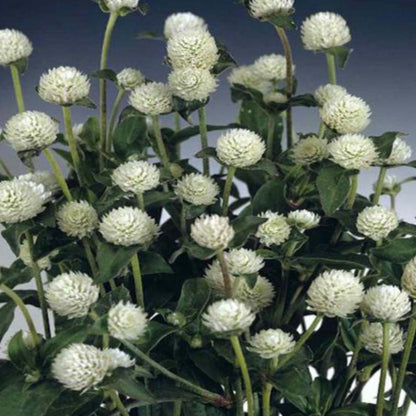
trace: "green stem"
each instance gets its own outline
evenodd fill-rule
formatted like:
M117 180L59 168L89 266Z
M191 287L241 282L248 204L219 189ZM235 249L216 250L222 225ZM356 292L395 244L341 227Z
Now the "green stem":
M205 107L198 108L199 124L200 129L201 147L202 151L206 151L208 147L208 134L207 127L206 114ZM203 158L203 174L207 176L210 176L210 172L209 159L208 155L204 155Z
M51 151L47 148L45 149L44 150L44 154L50 165L54 173L56 179L65 197L68 201L72 201L73 199L71 193L67 184L64 176L61 170L59 165L53 155Z
M391 210L394 211L396 210L396 196L393 194L391 194L390 197L390 202Z
M131 262L131 264L134 278L136 301L138 305L145 309L145 308L142 279L138 254L137 253L132 257Z
M179 400L174 402L173 411L173 412L172 416L181 416L182 410L182 401Z
M383 324L383 345L382 364L379 385L377 399L376 416L383 416L384 406L384 401L385 387L388 369L389 360L390 356L389 345L389 336L391 323L385 322Z
M402 410L402 416L407 416L408 414L411 403L411 399L409 395L406 395L403 405Z
M0 161L0 166L3 168L4 172L9 179L13 178L13 176L11 172L8 168L4 161L1 158Z
M110 341L109 334L105 333L104 335L103 333L103 349L105 349L109 348ZM91 310L90 311L88 315L96 322L100 320L100 318L99 316L95 311ZM105 295L105 292L104 293Z
M263 416L269 416L271 415L270 406L271 395L273 387L270 383L266 382L263 389L262 404L263 412ZM278 359L277 357L272 359L271 366L271 370L272 374L275 372L278 366Z
M120 89L117 96L113 106L112 112L109 125L108 139L106 145L106 150L107 152L111 152L112 142L117 117L122 100L124 98L126 91L122 89Z
M373 205L377 205L379 203L380 197L382 193L384 183L387 172L387 168L385 167L381 167L380 170L373 197L372 203Z
M175 132L179 132L181 129L181 118L179 113L175 112L174 115L174 126Z
M223 194L223 200L222 213L223 217L228 215L229 204L229 200L234 177L236 170L237 169L233 166L229 166Z
M359 174L355 174L351 176L351 184L349 194L346 202L345 207L348 210L352 209L354 204L358 188L358 180Z
M332 54L326 53L327 65L328 65L329 81L331 84L336 85L337 83L337 76L336 71L335 58Z
M244 401L242 385L241 376L238 376L235 382L235 398L236 412L236 416L244 416Z
M268 127L267 146L267 150L266 155L267 159L272 160L273 160L274 137L274 136L276 120L274 116L269 114L268 119Z
M94 278L96 278L98 274L98 268L91 247L90 243L87 238L83 238L82 241L83 246L87 257L88 262Z
M169 171L170 165L168 154L165 147L162 136L159 119L158 116L152 116L152 120L154 133L158 150L158 153L164 167Z
M122 402L117 392L113 390L109 390L108 393L112 400L114 404L117 408L122 416L129 416L129 413Z
M138 206L140 210L145 211L145 206L143 193L139 193L136 195L137 199Z
M20 77L18 68L14 65L10 65L10 67L12 78L15 95L16 100L19 113L25 112L25 108L23 94L21 85L20 81Z
M219 250L216 254L218 261L219 261L223 277L225 294L227 298L231 298L232 296L232 289L231 280L229 272L227 263L224 255L224 251L223 250Z

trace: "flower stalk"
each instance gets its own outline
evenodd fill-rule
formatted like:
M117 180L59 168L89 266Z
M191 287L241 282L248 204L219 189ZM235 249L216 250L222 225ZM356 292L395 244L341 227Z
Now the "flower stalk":
M158 153L163 165L165 169L170 170L170 164L168 154L165 145L163 141L160 124L158 116L152 116L152 119L153 129L156 141Z
M387 172L387 167L381 167L380 169L378 179L376 183L375 190L372 201L373 205L377 205L379 202L382 192L385 179Z
M144 297L143 290L142 277L139 259L137 252L132 258L131 261L132 270L134 279L135 288L136 300L138 305L145 309Z
M72 201L73 197L72 196L61 169L60 169L59 165L53 155L51 151L47 148L45 148L43 152L51 167L54 173L56 179L65 197L68 201Z
M208 134L207 127L206 112L205 107L198 108L199 124L200 130L201 148L204 153L208 148ZM207 154L204 154L203 159L203 174L207 176L211 175L210 174L210 171L209 158Z
M15 95L17 105L19 113L21 113L25 111L25 107L23 94L21 85L19 72L18 68L14 65L10 65L11 74L12 78Z
M330 54L331 53L326 53L326 58L328 67L329 79L330 84L335 85L337 84L337 77L336 68L335 59L334 55Z
M229 200L233 183L234 175L235 177L236 168L233 166L229 166L225 184L224 186L223 197L222 213L223 217L228 215L229 204Z
M126 91L122 89L120 89L118 93L113 106L112 113L110 119L108 135L108 139L106 142L106 151L111 153L113 137L115 129L116 122L117 120L117 116L119 112L120 106L125 95Z
M383 322L383 344L382 365L381 369L379 385L378 390L376 410L376 416L383 416L385 399L384 401L385 387L386 381L390 356L389 345L389 336L390 332L391 324L387 322Z

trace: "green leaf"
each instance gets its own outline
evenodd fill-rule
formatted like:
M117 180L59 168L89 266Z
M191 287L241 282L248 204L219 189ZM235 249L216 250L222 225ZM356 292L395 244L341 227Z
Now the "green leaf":
M345 407L333 410L327 416L374 416L376 408L374 404L360 403L356 403L358 404L349 405Z
M140 349L145 352L149 353L161 342L167 337L172 334L178 331L178 328L174 328L171 326L160 323L156 321L149 321L146 332L145 336L140 340Z
M199 278L197 279L190 279L185 281L182 287L181 295L177 305L176 312L180 312L186 317L188 322L193 320L202 313L210 299L211 291L206 279Z
M199 246L198 244L193 241L187 241L184 245L185 248L189 255L197 259L204 260L206 260L211 258L215 255L215 251L210 249Z
M139 256L142 275L163 274L172 274L173 270L162 256L155 252L151 252L148 251L144 252L140 252Z
M250 235L255 233L257 230L259 225L267 221L267 219L256 216L246 215L247 216L238 217L231 222L235 235L229 247L240 247L245 244Z
M29 267L25 266L23 262L19 259L12 264L10 268L6 268L0 267L0 281L8 286L8 287L13 288L20 284L26 283L32 280L33 276L33 271Z
M124 118L114 131L113 138L114 150L117 156L119 156L122 160L126 160L130 156L137 154L141 154L145 149L147 141L147 125L145 117L136 115Z
M220 357L211 350L213 349L203 349L199 350L192 350L189 352L189 356L193 363L204 373L214 381L220 384L225 384L225 381L233 370L231 365L225 360Z
M144 39L157 40L164 41L165 39L164 35L155 31L150 30L146 30L146 31L139 32L136 36L137 39Z
M24 74L26 71L28 67L28 58L22 58L18 60L13 62L12 65L17 68L17 69L20 74Z
M192 101L185 101L179 97L175 96L173 98L173 110L180 114L182 118L188 122L191 122L190 115L195 111L207 105L209 100L203 101L196 100Z
M379 247L371 249L371 252L373 255L383 260L389 261L395 263L406 263L412 259L416 254L416 237L410 238L403 238L384 243L384 244Z
M88 97L85 97L75 102L74 105L75 105L92 109L96 109L97 107L93 101Z
M212 70L213 74L218 75L225 71L226 69L231 68L237 66L236 62L229 52L224 44L216 39L216 42L219 54L219 58L216 64Z
M103 401L103 395L101 391L88 391L81 394L66 389L49 408L45 416L94 416L96 411L99 409Z
M370 137L377 149L378 153L381 158L388 158L390 155L392 150L393 144L397 137L403 136L405 134L398 132L387 132L380 136L372 136Z
M313 94L303 94L303 95L299 95L292 98L291 98L290 102L290 106L293 107L299 106L306 107L314 107L318 106L318 104Z
M346 46L336 46L338 47L333 47L325 51L334 56L336 60L339 67L344 69L353 51L353 49L351 49Z
M194 126L190 126L183 129L177 132L173 135L169 141L173 144L178 144L183 142L192 137L196 136L200 134L200 128L199 124ZM225 130L227 129L240 127L240 125L236 123L232 123L227 125L207 125L207 132L214 131Z
M100 130L99 123L97 117L90 117L83 125L81 132L79 136L86 145L89 150L93 151L97 151L97 145L100 140Z
M38 260L49 255L52 252L63 247L73 244L74 240L65 234L57 228L48 228L42 230L37 237L35 243L33 252L34 260Z
M8 226L3 230L1 234L9 245L14 254L18 256L20 251L20 244L22 240L23 234L27 231L31 230L34 226L33 221L29 220L30 221L21 222L13 224Z
M9 359L13 364L23 372L30 373L30 370L36 369L36 353L32 350L27 347L23 339L23 332L19 331L12 337L8 345L7 351Z
M348 270L353 269L362 269L371 268L371 264L367 256L352 253L350 254L344 254L325 252L320 253L316 253L306 254L293 260L295 264L298 262L306 264L322 264L329 267L337 269L344 269Z
M90 76L96 78L104 80L108 80L113 82L117 82L117 76L116 72L110 69L102 69L104 70L99 70L92 73L91 74Z
M282 180L278 179L274 179L265 183L257 192L253 199L252 204L252 211L254 215L258 215L269 210L274 212L285 213L290 209L286 201L285 194L285 184Z
M14 319L15 304L11 302L4 304L0 309L0 341L1 341L12 323Z
M289 13L278 13L274 15L268 16L265 20L269 21L271 23L275 26L285 29L296 29L296 26L292 18L292 14L291 12Z

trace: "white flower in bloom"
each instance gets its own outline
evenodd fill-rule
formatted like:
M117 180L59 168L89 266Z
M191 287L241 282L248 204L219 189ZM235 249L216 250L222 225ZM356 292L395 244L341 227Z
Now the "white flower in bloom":
M103 351L105 355L109 358L109 364L108 371L112 371L118 368L128 368L134 366L136 361L132 358L126 353L117 348L108 348Z
M110 358L101 350L91 345L75 343L66 348L62 349L53 361L51 370L54 378L68 389L78 391L85 391L99 384L104 378L109 370Z
M396 322L400 320L411 311L411 302L407 293L396 286L383 284L378 286L374 286L368 289L364 297L361 307L362 311L367 315L378 320L390 322Z
M12 180L10 181L4 181L0 182L0 222L11 223L23 222L36 216L45 209L44 205L52 195L46 191L44 186L32 182L16 180Z
M365 129L370 123L371 111L369 106L361 98L347 94L333 101L328 101L320 110L320 115L323 122L330 128L341 134L355 133L359 133Z
M31 54L33 50L32 45L29 39L22 32L12 29L4 29L0 31L0 65L5 66L9 65L19 60L24 58L28 58Z
M145 78L141 72L137 69L133 68L126 68L117 74L117 82L118 86L124 90L131 90L138 86L139 86L145 82Z
M203 314L202 319L203 324L214 333L241 333L248 329L255 320L255 315L246 304L234 299L227 299L218 301L210 305L205 313Z
M392 150L390 156L387 158L380 159L379 162L381 164L394 166L395 165L405 164L408 161L412 154L412 150L410 146L401 138L397 137L393 143Z
M308 165L319 162L328 157L329 156L328 147L328 143L326 139L321 139L315 136L308 136L295 144L292 151L292 157L293 161L297 164L304 165Z
M267 330L263 330L253 336L249 342L250 346L248 350L258 355L264 359L270 359L277 358L281 355L287 354L293 351L296 343L294 340L292 335L279 329L269 329Z
M146 161L130 161L121 165L115 169L111 177L113 182L125 192L132 192L136 194L141 194L158 186L160 181L160 172L156 165L150 164Z
M360 339L365 349L373 353L378 355L382 355L383 351L383 325L379 322L374 322L376 323L371 323L366 326L365 327L360 335ZM389 350L390 354L396 354L403 350L404 346L404 336L403 331L398 324L390 325L389 336Z
M176 35L181 32L188 31L207 31L207 26L204 20L200 17L190 12L182 12L170 15L165 21L164 28L164 35L166 39L170 39L172 36Z
M151 243L156 237L159 231L159 228L155 221L147 213L132 207L120 207L111 211L102 218L99 229L105 240L113 244L122 246L141 245L146 245Z
M356 226L359 232L375 241L379 241L388 236L390 232L397 228L399 224L397 217L394 211L391 210L382 206L372 206L364 209L358 216Z
M263 19L274 15L283 14L287 14L291 13L294 5L294 0L250 0L249 4L249 8L254 17L259 19Z
M98 226L99 222L97 213L93 206L86 201L70 201L63 204L58 211L56 215L57 223L60 230L69 236L81 239L91 234Z
M48 115L37 111L27 111L13 116L6 124L4 132L4 137L16 151L36 150L40 150L50 145L56 140L59 129L59 124Z
M317 214L307 210L297 210L289 213L288 216L287 221L289 225L294 226L301 231L312 229L318 227L321 217Z
M34 182L32 183L43 185L46 191L52 194L57 193L60 189L59 185L54 174L50 172L46 171L34 171L36 172L24 174L17 177L14 179L21 181Z
M344 18L336 13L328 12L320 12L311 16L304 21L301 28L302 39L305 49L315 51L323 51L333 47L343 46L351 40L351 36L349 28Z
M134 88L130 96L129 103L137 110L146 115L154 116L162 114L169 113L172 109L172 93L169 87L163 83L149 82Z
M276 81L285 80L286 78L287 65L285 56L276 54L271 54L259 57L254 63L254 70L257 74L259 78L266 80L272 81ZM294 71L294 65L293 68Z
M259 215L261 218L265 218L268 220L259 226L255 236L260 239L260 243L268 247L272 245L280 245L287 241L289 237L291 232L291 228L286 219L285 216L269 210L266 212Z
M87 76L74 67L61 66L56 68L51 69L46 73L41 76L38 88L38 92L41 98L46 101L54 104L63 105L68 105L73 104L89 96L91 85Z
M222 217L218 215L204 215L195 220L195 221L191 226L191 236L197 244L203 247L215 250L226 248L233 238L235 233L229 222L229 217Z
M233 249L225 253L225 257L230 273L237 276L258 273L264 266L264 259L255 252L255 251L243 248L238 249Z
M33 266L32 257L28 240L24 239L22 243L19 246L19 257L26 266L31 267ZM50 268L51 264L49 256L45 256L45 257L38 259L36 262L38 266L41 270L45 270Z
M46 299L52 310L61 316L65 316L69 319L84 317L89 313L90 306L96 302L99 296L99 287L95 285L93 281L87 274L79 272L64 273L54 278L49 284L46 291Z
M221 298L225 297L225 289L224 280L221 268L217 259L205 269L205 273L204 277L212 290L214 298ZM229 270L230 275L229 275L231 285L233 288L236 278Z
M208 69L186 68L182 69L174 69L169 76L169 84L173 95L181 98L187 101L206 101L211 93L215 91L217 87L217 80Z
M136 306L129 302L125 303L121 301L116 305L111 307L108 316L108 329L111 336L118 339L134 341L143 336L146 330L147 322L147 315L140 306Z
M258 276L254 287L251 287L243 277L239 277L233 286L233 298L234 298L246 304L253 312L257 312L271 305L275 295L274 287L269 280L261 276Z
M257 90L265 94L271 92L273 87L272 82L259 77L258 73L255 69L254 65L244 65L233 69L228 77L228 80L231 85L241 85L247 88Z
M178 181L175 190L176 195L188 202L194 205L211 205L215 203L217 195L219 194L219 188L215 181L211 178L197 173L192 173L184 176Z
M263 97L264 102L267 104L283 104L287 102L288 100L287 96L285 94L278 92L269 92L271 93L266 93Z
M349 271L339 270L331 270L322 273L313 281L307 292L307 303L313 311L323 314L328 317L339 317L344 318L353 313L358 309L363 299L364 293L364 287L359 278Z
M219 58L219 53L215 40L207 30L189 30L177 33L168 40L167 47L167 53L170 64L175 69L194 68L210 70L215 66Z
M369 138L358 134L348 134L341 136L329 143L328 150L332 160L337 164L346 169L365 169L371 167L372 164L375 163L378 157L378 153L373 141Z
M263 140L258 134L246 129L231 129L220 136L217 142L217 155L221 162L228 166L231 166L241 168L252 166L259 162L265 151L265 145Z
M405 267L403 273L401 280L401 284L403 288L409 295L411 297L416 300L416 257L415 257L409 261Z
M314 94L315 98L320 106L324 105L328 102L333 102L349 94L344 87L338 85L328 84L325 85L320 87L316 90Z
M139 0L104 0L105 5L106 5L111 12L118 12L125 8L129 9L133 9L137 7L139 2Z

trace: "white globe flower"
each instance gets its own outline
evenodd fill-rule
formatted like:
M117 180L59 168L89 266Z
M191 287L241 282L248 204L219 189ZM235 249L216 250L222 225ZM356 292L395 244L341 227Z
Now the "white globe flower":
M52 310L59 315L67 317L69 319L80 318L88 315L90 307L98 300L99 294L99 287L95 285L93 281L87 274L79 272L64 273L54 278L49 284L46 291L46 299Z
M20 175L15 178L16 180L21 181L32 182L39 185L43 185L46 191L51 193L53 195L60 191L60 187L58 183L54 174L50 172L46 171L34 171L36 172Z
M144 335L147 325L147 315L140 306L136 306L129 302L125 303L121 301L116 305L111 307L108 316L108 329L111 336L118 339L123 340L133 341L138 339Z
M244 65L233 69L228 77L229 84L233 86L237 85L241 85L249 89L257 90L264 94L272 92L273 85L271 81L260 77L257 72L254 65Z
M234 237L234 231L229 222L229 217L222 217L218 215L203 215L195 220L195 221L191 226L191 237L200 246L214 250L218 250L226 248Z
M91 86L90 82L87 76L74 67L61 66L50 70L42 75L39 82L38 91L39 94L42 99L47 102L59 105L72 105L83 99L88 97Z
M264 19L275 15L284 14L290 14L293 10L294 0L250 0L249 4L249 8L253 16L259 19Z
M401 280L401 284L403 289L408 293L411 298L416 299L416 257L414 257L407 263L404 269Z
M292 159L296 164L303 165L308 165L319 162L325 159L329 156L328 147L328 143L326 139L321 139L315 136L309 136L296 143L292 150Z
M127 91L131 90L138 86L142 85L145 81L145 77L138 69L132 68L126 68L117 74L117 83L120 88Z
M382 206L372 206L366 208L358 215L356 225L358 232L375 241L379 241L387 237L389 233L398 227L399 223L395 212Z
M130 161L121 165L115 169L111 177L113 182L125 192L132 192L136 194L141 194L158 186L160 182L160 172L158 167L145 161Z
M382 355L383 351L383 325L379 322L374 322L376 323L371 323L366 326L365 327L360 335L360 339L365 349L373 353L378 355ZM404 349L404 336L403 331L398 324L390 325L389 336L389 350L390 354L396 354Z
M105 240L113 244L122 246L141 245L148 245L155 239L159 231L159 228L155 221L147 213L132 207L120 207L111 211L103 217L99 226L99 230Z
M351 36L349 28L344 18L336 13L328 12L320 12L311 16L304 21L301 28L302 39L305 49L315 51L324 51L331 48L345 45L347 43L351 41Z
M110 372L118 368L128 368L134 366L136 361L132 358L126 353L118 348L108 348L103 351L105 355L109 358L109 366L108 371Z
M296 227L299 231L303 232L303 231L312 229L318 227L321 217L317 214L307 210L297 210L291 212L288 214L287 223L292 226Z
M124 9L133 9L137 7L139 2L139 0L104 0L104 2L108 9L112 12L119 12L123 10Z
M410 146L401 138L397 137L393 143L391 154L388 158L380 158L379 163L380 164L392 166L396 165L405 164L410 158L412 154L412 150Z
M85 391L94 387L100 383L105 377L109 369L110 359L103 351L91 345L75 343L60 351L53 361L51 370L54 378L68 389L76 391Z
M333 102L338 99L342 98L348 94L347 90L343 87L338 85L331 84L327 84L319 87L314 94L315 98L320 106L322 106L329 102Z
M254 63L253 68L259 78L269 81L278 81L285 80L286 78L287 65L285 56L276 54L270 54L268 55L264 55L258 58ZM295 68L293 65L293 72Z
M291 232L291 228L286 219L285 216L269 210L266 212L259 215L262 218L268 219L257 228L256 237L260 239L260 243L268 247L275 245L280 245L287 241L289 237Z
M133 89L130 96L129 103L137 110L146 115L153 116L168 113L172 110L172 93L169 87L162 83L150 82L141 85Z
M33 50L32 44L28 38L22 32L12 29L4 29L0 31L0 65L5 66L12 64L21 59L28 58L31 54Z
M18 151L35 150L41 150L51 144L56 140L59 129L59 124L48 115L37 111L27 111L13 116L6 124L4 134L5 139L10 143L14 150Z
M218 301L210 305L202 316L202 322L210 331L214 333L228 335L238 334L243 332L249 328L255 319L255 315L246 304L234 299L227 299Z
M255 252L255 251L243 248L238 249L233 249L225 253L225 257L229 271L232 274L238 276L258 273L264 266L264 259Z
M328 145L328 149L331 159L337 164L346 169L366 169L372 166L376 161L378 157L378 153L373 141L369 138L358 134L347 134L337 138Z
M341 270L331 270L322 273L313 281L308 290L307 295L307 303L313 311L323 314L328 317L339 317L344 318L353 313L358 309L363 299L364 293L364 287L359 278L349 271Z
M24 239L22 243L19 246L19 257L25 265L29 267L33 267L32 255L30 249L29 243L27 239ZM38 259L36 262L38 266L41 270L46 270L50 268L51 266L50 258L49 256L45 256L45 257Z
M182 12L170 15L165 21L164 28L164 35L166 39L170 39L173 36L185 31L207 31L207 26L204 20L200 17L190 12Z
M189 203L196 205L211 205L215 203L217 195L219 194L219 188L215 181L211 178L197 173L192 173L184 176L178 181L175 190L176 195Z
M224 281L223 275L220 264L217 260L213 261L205 270L204 278L212 290L213 296L216 298L222 298L226 297ZM234 286L236 278L231 272L229 274L231 287L235 287Z
M99 222L98 215L93 206L86 201L69 201L62 205L56 214L57 224L60 230L69 236L81 239L92 234L94 230L98 227Z
M285 94L278 92L272 92L264 94L263 99L266 104L283 104L287 102L288 100L287 96Z
M368 316L381 321L390 322L396 322L404 318L411 310L411 302L407 293L396 286L383 284L378 286L374 286L368 289L364 297L361 307L362 311Z
M254 312L258 312L272 304L275 294L274 286L270 281L262 276L258 276L254 287L251 287L243 277L239 277L233 286L233 298L234 298L244 303Z
M248 350L258 355L264 359L270 359L277 358L281 355L289 354L294 348L296 344L292 335L279 329L269 329L267 330L263 330L253 336L249 342Z

